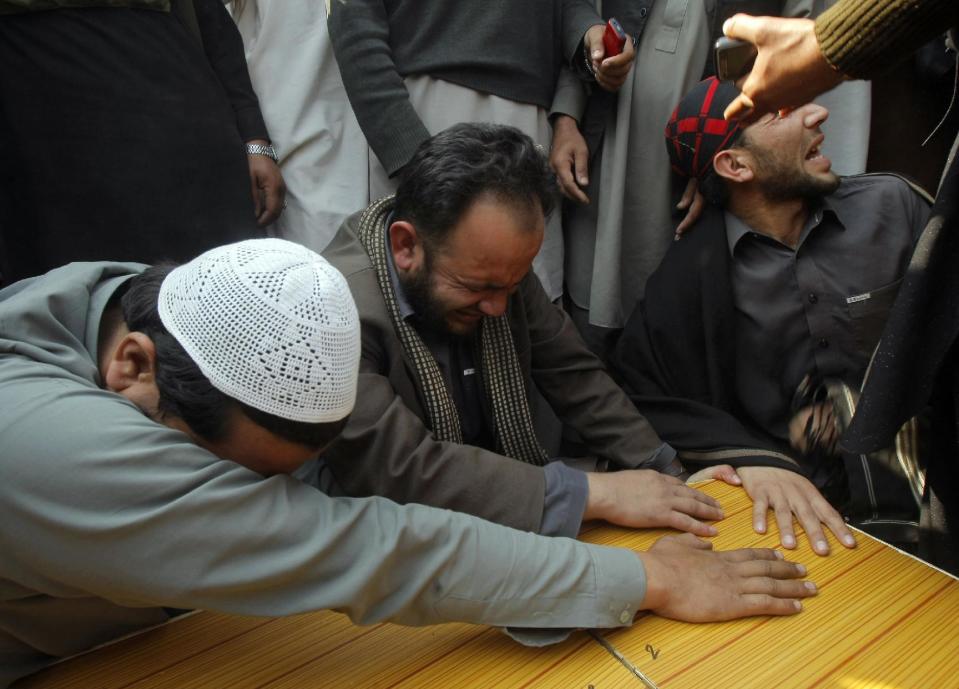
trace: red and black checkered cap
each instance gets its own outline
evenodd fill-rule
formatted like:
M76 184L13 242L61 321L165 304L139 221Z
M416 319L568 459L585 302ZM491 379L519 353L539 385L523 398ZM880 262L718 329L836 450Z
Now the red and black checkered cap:
M683 176L701 179L712 170L712 161L716 154L733 145L741 130L738 121L726 121L723 116L724 110L739 94L739 90L730 82L721 82L713 76L694 86L683 98L674 111L665 129L666 143L673 170Z

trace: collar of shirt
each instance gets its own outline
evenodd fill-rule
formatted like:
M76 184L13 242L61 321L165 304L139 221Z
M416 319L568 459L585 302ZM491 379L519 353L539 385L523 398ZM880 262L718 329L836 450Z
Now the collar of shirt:
M107 307L116 292L137 274L115 276L96 285L91 295L88 311L88 322L94 327L89 327L85 333L84 342L86 348L90 353L94 362L98 364L99 350L98 352L100 325Z
M731 256L735 257L735 249L741 240L748 235L755 237L762 237L786 247L775 239L755 230L737 216L728 210L724 210L724 216L728 248ZM844 223L830 197L823 197L816 205L808 217L801 233L797 249L802 246L811 231L822 223L825 213L829 212L836 218L838 227L844 230Z
M390 213L384 221L385 226L384 241L386 245L386 261L388 274L394 293L401 318L404 320L416 315L415 310L409 302L402 287L395 264L390 243L389 228L392 222L393 213Z

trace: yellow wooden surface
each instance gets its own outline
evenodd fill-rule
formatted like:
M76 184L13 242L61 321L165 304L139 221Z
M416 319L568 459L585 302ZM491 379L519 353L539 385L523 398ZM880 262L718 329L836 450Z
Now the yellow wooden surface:
M647 687L634 670L648 677L659 689L738 688L959 689L959 582L863 535L857 550L849 551L831 540L833 555L823 558L813 554L804 541L790 557L804 563L821 590L800 615L787 618L752 618L728 623L692 625L643 614L631 628L602 633L608 649L588 633L576 632L566 642L543 649L524 648L493 629L459 624L417 629L387 624L356 628L342 615L324 612L274 620L199 613L57 665L15 685L17 689L144 689L156 687L387 688L545 687L610 689ZM711 482L703 488L721 500L726 514L714 543L717 548L777 545L776 533L760 537L751 530L751 505L742 490ZM645 549L664 531L636 531L591 524L581 538L591 542Z
M608 631L602 636L661 689L702 689L706 687L735 687L743 689L810 689L814 687L850 689L959 689L959 581L860 533L856 550L847 550L829 535L831 554L825 558L815 555L802 535L798 549L787 553L789 558L807 565L808 577L819 586L819 595L805 601L802 614L783 618L752 618L725 623L695 625L644 615L629 629ZM756 534L751 527L751 504L743 490L712 482L703 488L721 501L726 515L713 542L717 550L739 547L778 547L778 533L774 526L767 535ZM585 532L584 540L604 544L645 548L666 531L639 534L610 526Z

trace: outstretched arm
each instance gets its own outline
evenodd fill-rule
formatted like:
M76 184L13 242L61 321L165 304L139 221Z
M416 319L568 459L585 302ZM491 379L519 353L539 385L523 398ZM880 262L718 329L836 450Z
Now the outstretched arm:
M726 119L741 119L748 123L754 121L767 113L781 109L798 107L813 100L818 95L838 85L845 77L826 60L821 51L815 32L815 21L808 19L785 19L736 15L725 22L724 31L728 37L749 41L758 47L758 53L752 70L740 85L742 92L727 108L725 112Z
M759 49L754 68L740 86L744 93L726 109L726 117L754 121L768 112L802 105L848 78L872 78L908 56L924 42L932 39L959 21L959 5L952 0L841 0L813 21L808 19L788 19L735 15L725 23L724 32L727 36L751 42Z

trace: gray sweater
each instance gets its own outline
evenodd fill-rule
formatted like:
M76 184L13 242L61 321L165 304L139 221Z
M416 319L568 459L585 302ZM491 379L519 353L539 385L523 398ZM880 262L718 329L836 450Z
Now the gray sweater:
M330 4L329 33L347 92L363 132L387 172L391 175L405 165L419 144L430 136L409 101L403 78L412 75L427 75L514 101L550 107L560 66L577 57L577 50L588 27L602 22L588 0L458 0L339 0Z

